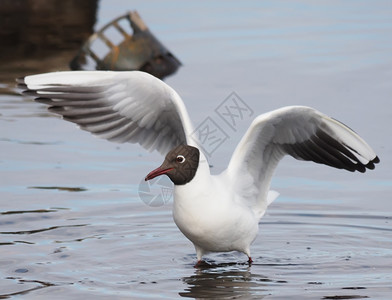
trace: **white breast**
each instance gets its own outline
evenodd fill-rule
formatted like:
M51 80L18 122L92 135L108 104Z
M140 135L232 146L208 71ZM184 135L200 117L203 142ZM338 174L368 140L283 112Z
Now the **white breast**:
M195 178L188 184L181 186L176 186L174 192L174 196L173 217L176 224L183 234L197 246L207 252L233 251L233 250L245 252L258 233L258 218L251 209L242 203L235 202L235 196L230 183L223 180L222 176L199 176L202 174L196 174ZM203 180L203 184L199 183Z

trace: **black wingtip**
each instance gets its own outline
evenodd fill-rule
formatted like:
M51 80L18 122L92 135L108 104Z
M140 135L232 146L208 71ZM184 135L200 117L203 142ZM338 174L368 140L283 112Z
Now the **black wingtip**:
M40 103L44 104L49 105L53 104L53 102L50 98L38 97L39 98L35 98L34 101Z
M37 92L33 90L25 90L21 92L23 93L21 94L28 96L37 96Z
M357 164L357 166L356 170L360 172L360 173L364 173L366 172L367 164L366 166L361 164Z
M25 84L25 77L23 76L24 77L19 77L15 79L16 83L19 84Z
M377 155L373 160L369 161L366 165L363 166L367 169L364 170L368 169L371 170L375 169L375 164L379 163L380 161L379 157Z
M373 162L371 160L369 163L365 165L366 168L371 170L375 169L375 166Z

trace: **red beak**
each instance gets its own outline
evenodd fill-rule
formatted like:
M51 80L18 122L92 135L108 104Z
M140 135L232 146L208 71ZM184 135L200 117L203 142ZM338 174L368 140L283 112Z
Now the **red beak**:
M158 168L152 171L145 177L145 181L151 180L152 179L158 176L165 174L170 171L174 169L174 168L161 169L161 167L158 167Z

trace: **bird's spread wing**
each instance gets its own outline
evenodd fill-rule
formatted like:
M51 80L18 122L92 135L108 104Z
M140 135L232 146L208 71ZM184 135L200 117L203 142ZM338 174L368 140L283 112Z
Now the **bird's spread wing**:
M60 115L66 120L78 124L80 128L90 132L104 139L121 143L125 142L138 143L148 150L157 150L164 155L172 148L180 144L193 144L187 138L192 131L192 126L187 112L183 102L177 93L165 83L149 74L137 71L125 72L97 71L76 71L74 72L58 72L27 76L18 80L20 87L26 89L24 93L36 97L35 101L49 105L50 111Z
M268 204L267 196L272 175L278 163L284 155L290 155L297 159L311 161L350 171L364 172L368 169L373 169L379 160L375 153L362 138L342 123L308 107L294 106L280 109L258 116L251 125L234 152L230 161L227 171L234 181L243 176L249 176L250 184L242 184L243 188L251 186L259 196L255 207L258 212L262 214ZM241 193L246 194L246 190Z

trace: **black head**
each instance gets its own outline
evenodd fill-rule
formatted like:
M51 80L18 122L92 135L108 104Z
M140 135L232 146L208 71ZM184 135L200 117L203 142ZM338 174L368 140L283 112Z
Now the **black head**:
M161 175L166 174L171 180L175 185L183 185L191 181L194 177L198 168L199 162L200 153L198 149L192 146L186 145L179 145L170 151L166 156L164 161L162 165L148 174L145 179L146 181L154 178Z

